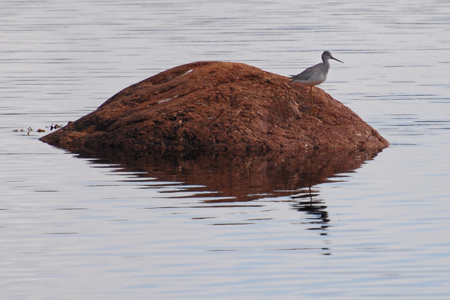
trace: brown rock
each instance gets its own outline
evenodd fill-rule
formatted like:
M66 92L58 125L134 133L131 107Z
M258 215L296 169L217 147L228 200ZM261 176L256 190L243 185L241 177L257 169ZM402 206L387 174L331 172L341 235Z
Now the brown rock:
M170 69L126 88L108 100L96 110L59 130L41 138L44 142L76 152L114 153L118 151L132 155L137 153L190 155L195 154L231 154L235 155L277 153L297 153L302 155L314 152L362 151L377 152L390 144L353 112L319 88L314 88L315 106L319 111L311 113L308 88L298 83L291 83L289 78L266 72L244 64L223 62L197 62Z

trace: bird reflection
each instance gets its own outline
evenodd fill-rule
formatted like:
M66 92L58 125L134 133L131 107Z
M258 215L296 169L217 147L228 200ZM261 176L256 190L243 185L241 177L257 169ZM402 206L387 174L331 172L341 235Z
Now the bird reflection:
M323 199L318 198L318 192L311 189L310 185L307 190L302 190L299 194L290 196L296 201L292 205L293 208L299 211L304 212L311 217L308 218L309 221L305 223L311 226L307 230L319 230L321 236L328 236L327 229L328 231L329 226L328 224L330 221L328 214L327 208ZM331 249L328 247L322 247L323 252L322 255L331 255ZM325 240L324 243L329 243L329 241Z
M311 230L319 230L326 231L328 227L329 219L328 213L326 209L327 207L324 200L317 197L319 194L315 191L313 191L310 186L307 191L303 191L299 194L291 196L292 199L299 199L295 201L295 203L291 204L294 209L304 212L311 216L309 223L315 226L307 229ZM327 232L322 232L321 235L327 235Z

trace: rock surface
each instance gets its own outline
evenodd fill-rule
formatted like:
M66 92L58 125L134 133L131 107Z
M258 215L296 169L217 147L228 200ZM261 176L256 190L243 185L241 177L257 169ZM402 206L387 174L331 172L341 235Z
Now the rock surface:
M172 68L124 89L101 105L98 109L61 129L40 139L44 142L76 152L114 153L118 151L132 155L136 153L187 155L211 154L258 155L272 152L306 154L316 152L365 151L376 152L390 145L383 137L348 108L317 87L313 89L317 112L312 113L309 98L309 88L297 83L291 83L289 78L266 72L254 67L239 63L219 62L198 62Z

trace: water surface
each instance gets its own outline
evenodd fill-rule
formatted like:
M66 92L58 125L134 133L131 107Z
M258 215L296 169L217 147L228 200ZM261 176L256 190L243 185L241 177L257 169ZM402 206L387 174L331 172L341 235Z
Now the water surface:
M450 299L450 218L450 156L450 110L449 59L450 5L445 1L358 1L323 1L319 3L302 1L115 1L87 0L72 2L53 0L43 2L6 0L1 3L0 18L0 137L0 221L0 286L3 299L264 299ZM280 173L273 165L219 165L175 161L130 165L77 155L39 142L38 138L48 133L52 124L65 124L87 114L123 88L174 66L200 60L240 61L282 75L296 74L317 62L325 49L346 64L332 64L328 80L319 86L353 110L391 142L391 146L372 159L349 164L313 179L300 167Z

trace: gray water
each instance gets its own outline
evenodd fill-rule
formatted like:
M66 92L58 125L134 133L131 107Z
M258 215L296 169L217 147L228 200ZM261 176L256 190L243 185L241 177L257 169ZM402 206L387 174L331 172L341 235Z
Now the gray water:
M220 0L126 1L78 0L20 1L3 0L0 6L0 246L0 299L450 299L450 8L448 1L264 1ZM307 175L292 173L267 177L273 186L256 186L244 169L222 168L219 163L213 170L196 162L173 162L130 166L76 155L37 141L55 124L65 125L92 111L121 89L169 68L198 60L240 61L280 75L296 74L317 62L325 49L346 64L333 63L327 80L320 87L353 110L391 142L391 146L372 159L352 165L307 186Z

